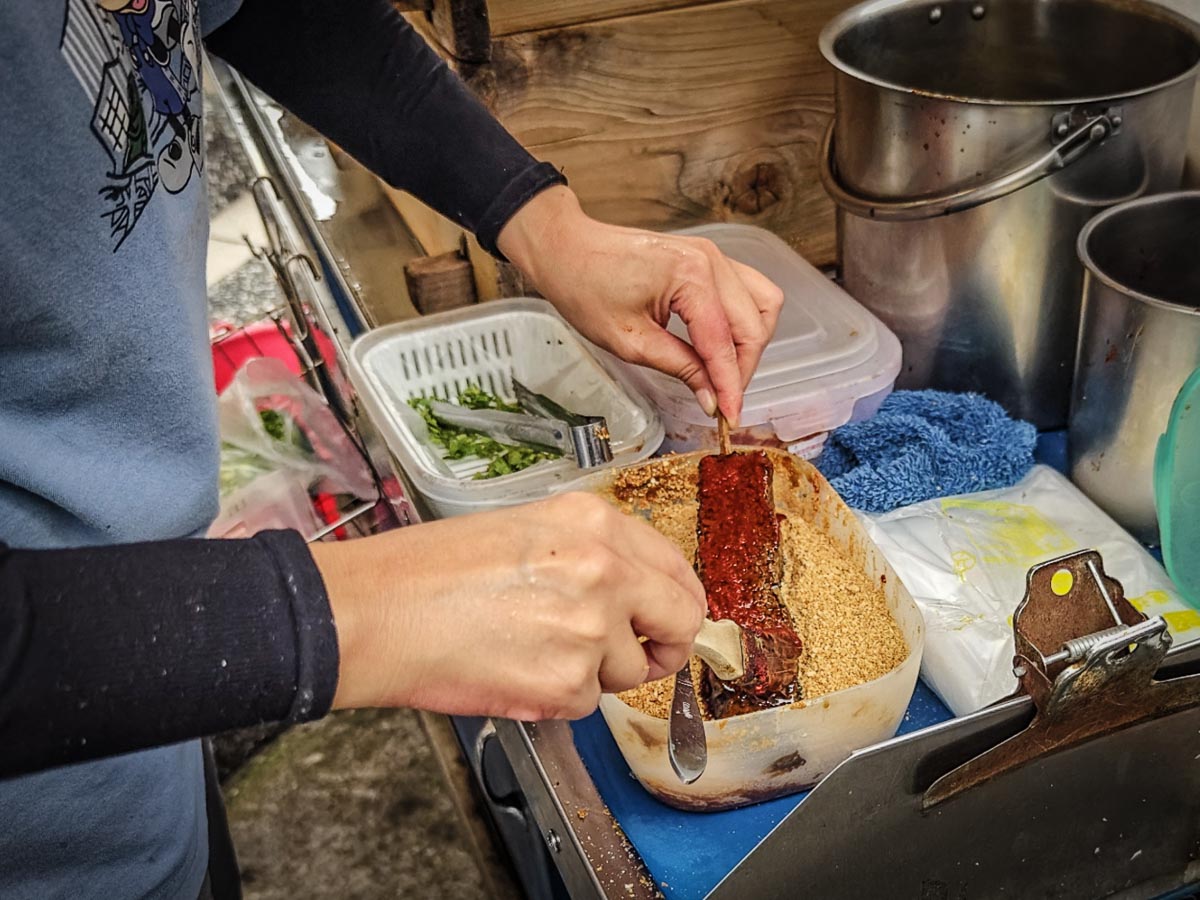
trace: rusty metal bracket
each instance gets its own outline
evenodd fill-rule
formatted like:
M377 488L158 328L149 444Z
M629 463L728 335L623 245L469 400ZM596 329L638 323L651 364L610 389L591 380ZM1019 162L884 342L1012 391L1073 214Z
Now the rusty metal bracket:
M1028 727L936 780L925 793L922 807L927 810L971 788L1041 756L1084 743L1089 739L1200 704L1200 674L1157 682L1154 677L1172 642L1162 617L1147 618L1127 601L1120 583L1105 574L1100 554L1090 549L1034 566L1028 574L1025 596L1015 612L1013 622L1015 644L1014 673L1038 710Z

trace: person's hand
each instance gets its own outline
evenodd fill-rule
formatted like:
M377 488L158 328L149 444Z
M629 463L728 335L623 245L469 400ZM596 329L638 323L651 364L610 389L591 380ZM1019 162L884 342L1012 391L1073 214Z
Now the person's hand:
M584 336L627 361L647 365L684 380L708 415L715 415L718 405L732 425L739 423L743 393L774 330L783 299L780 289L758 271L725 257L711 242L603 224L585 215L571 190L560 186L539 193L513 216L498 236L498 248L531 279L537 288ZM686 323L692 345L670 334L665 327L673 311Z
M703 587L678 548L647 525L589 494L565 494L524 506L403 528L384 535L342 543L313 545L312 552L327 586L337 628L341 663L334 707L405 706L452 714L500 716L522 720L583 717L595 709L601 692L617 692L677 671L686 661L706 609Z

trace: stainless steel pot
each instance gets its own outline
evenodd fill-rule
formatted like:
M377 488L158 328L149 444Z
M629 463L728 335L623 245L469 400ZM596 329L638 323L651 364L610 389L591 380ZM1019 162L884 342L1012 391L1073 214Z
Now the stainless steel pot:
M821 32L820 49L836 70L836 113L824 147L822 181L837 204L841 266L846 288L895 330L905 347L899 386L981 391L1044 429L1066 424L1082 273L1071 246L1083 224L1100 209L1130 198L1179 187L1200 50L1200 28L1181 16L1140 0L871 0L838 16Z
M1072 480L1141 541L1155 543L1158 537L1153 484L1153 468L1156 442L1166 427L1171 407L1184 382L1200 364L1200 190L1152 196L1110 209L1090 221L1078 238L1078 255L1086 269L1082 317L1069 434Z

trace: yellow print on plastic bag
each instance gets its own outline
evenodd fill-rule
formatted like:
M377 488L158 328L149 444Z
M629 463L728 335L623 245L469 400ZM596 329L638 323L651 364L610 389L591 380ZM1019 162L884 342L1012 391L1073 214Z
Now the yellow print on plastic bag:
M993 500L975 500L967 498L947 498L940 501L941 509L949 520L966 519L958 530L958 536L970 546L954 550L952 558L959 579L965 581L966 572L976 566L1014 565L1026 568L1044 560L1080 549L1078 544L1064 531L1046 518L1033 506Z
M1136 609L1148 616L1162 615L1172 633L1177 635L1200 627L1200 611L1189 608L1178 608L1182 605L1164 590L1151 590L1140 596L1127 598Z

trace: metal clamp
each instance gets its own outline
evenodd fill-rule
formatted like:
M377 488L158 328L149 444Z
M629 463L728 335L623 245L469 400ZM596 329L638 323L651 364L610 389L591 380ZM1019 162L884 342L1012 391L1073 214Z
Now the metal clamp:
M839 208L858 217L886 221L916 221L965 211L1013 193L1067 167L1119 130L1122 121L1118 110L1110 110L1102 114L1090 117L1072 129L1072 119L1056 116L1052 123L1052 136L1059 142L1039 157L1014 170L978 185L905 199L888 199L863 196L851 192L839 181L835 165L835 122L831 121L825 133L820 158L820 178L823 186Z
M1014 671L1037 711L1027 728L936 780L925 793L922 807L927 810L984 782L1049 753L1069 749L1102 735L1200 703L1200 675L1158 681L1154 678L1172 643L1163 617L1147 618L1126 600L1120 583L1105 574L1099 552L1088 550L1035 566L1029 571L1026 593L1013 618L1015 646Z

